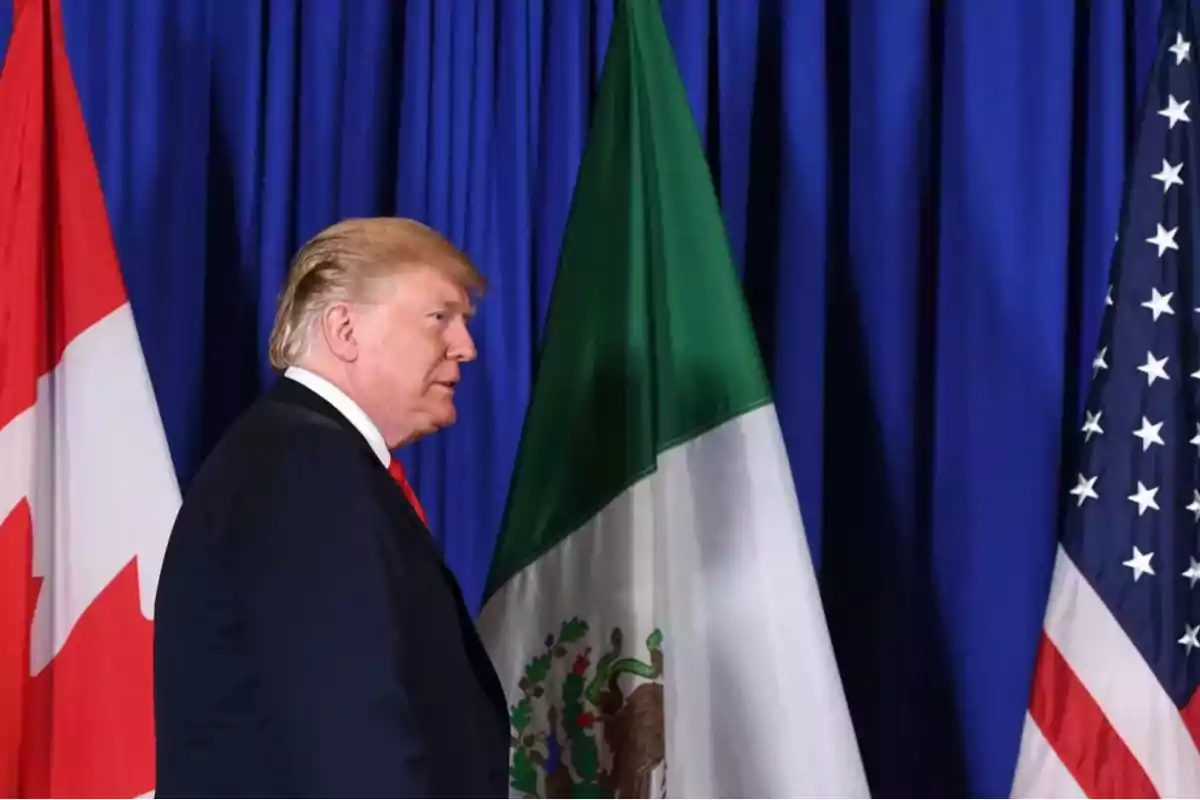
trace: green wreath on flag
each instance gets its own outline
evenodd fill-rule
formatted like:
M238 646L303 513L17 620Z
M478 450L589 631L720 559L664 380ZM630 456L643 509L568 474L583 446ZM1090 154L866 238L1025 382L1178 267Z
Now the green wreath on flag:
M587 622L577 617L562 622L558 635L547 636L544 650L527 662L519 686L524 696L510 708L513 752L510 772L513 788L529 797L651 797L653 771L665 765L663 706L663 634L657 629L645 640L649 661L622 656L624 634L618 626L611 631L608 649L593 666L591 659L592 647L587 644L590 627ZM641 679L627 695L619 680L623 675ZM556 676L555 664L571 663L561 680Z

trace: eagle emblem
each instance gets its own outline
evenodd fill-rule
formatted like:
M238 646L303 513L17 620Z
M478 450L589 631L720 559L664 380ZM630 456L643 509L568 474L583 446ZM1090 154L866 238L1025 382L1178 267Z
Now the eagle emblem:
M577 617L563 622L558 633L547 636L544 650L527 662L519 686L523 696L509 709L512 732L511 787L526 797L664 798L666 785L663 689L663 635L657 628L645 641L648 661L623 654L624 636L620 627L611 629L607 649L594 660L589 624Z

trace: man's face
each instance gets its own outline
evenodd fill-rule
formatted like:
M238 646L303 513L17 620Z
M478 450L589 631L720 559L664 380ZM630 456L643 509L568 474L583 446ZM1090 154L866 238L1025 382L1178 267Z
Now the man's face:
M365 308L355 327L359 353L355 366L356 382L368 414L375 419L390 447L454 423L456 416L454 397L462 363L474 360L477 352L466 324L473 311L469 295L465 289L432 268L419 268L384 279L377 288L377 301Z

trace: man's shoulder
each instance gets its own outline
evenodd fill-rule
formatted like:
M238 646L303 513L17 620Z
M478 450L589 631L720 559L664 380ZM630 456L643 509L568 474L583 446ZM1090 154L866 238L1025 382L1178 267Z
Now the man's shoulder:
M236 442L243 440L246 447L266 458L286 463L299 459L314 459L320 462L331 460L358 463L371 463L367 456L372 456L369 447L359 434L331 416L305 407L279 401L269 397L261 400L240 420L238 430L230 430L230 440Z
M276 396L269 394L259 399L234 422L212 450L193 481L194 491L212 496L239 492L268 490L272 485L283 484L343 482L352 477L359 480L382 467L361 436L331 415L303 405L282 401Z

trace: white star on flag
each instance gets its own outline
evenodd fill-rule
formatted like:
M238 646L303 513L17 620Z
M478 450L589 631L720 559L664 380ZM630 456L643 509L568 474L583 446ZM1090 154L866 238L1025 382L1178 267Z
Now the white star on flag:
M1140 481L1138 481L1138 491L1127 498L1139 506L1138 515L1142 516L1147 508L1152 508L1156 510L1160 510L1155 498L1159 487L1148 488Z
M1172 185L1183 185L1184 183L1179 174L1183 166L1183 162L1173 166L1164 158L1162 161L1162 171L1151 176L1154 179L1162 181L1164 185L1164 193L1165 195Z
M1098 476L1087 478L1082 474L1078 474L1078 485L1072 489L1069 493L1078 497L1078 505L1081 506L1085 500L1089 498L1098 499L1098 495L1093 488Z
M1180 65L1184 60L1190 60L1190 42L1183 39L1181 32L1177 32L1176 41L1168 50L1176 56L1176 66Z
M1099 424L1103 411L1096 412L1094 415L1089 411L1085 411L1086 419L1081 431L1086 433L1085 441L1089 441L1093 433L1098 434L1103 434L1103 430Z
M1178 226L1169 230L1164 229L1162 225L1156 223L1156 233L1154 237L1147 238L1147 242L1158 246L1158 256L1161 258L1166 249L1178 250L1179 247L1174 238L1178 230Z
M1185 507L1185 509L1193 512L1194 517L1194 521L1200 521L1200 492L1194 489L1193 492L1193 499L1192 503Z
M1186 100L1182 103L1177 102L1173 95L1168 95L1168 107L1159 111L1158 114L1167 117L1170 121L1169 128L1173 129L1176 123L1181 121L1186 122L1191 121L1186 112L1187 107L1190 103L1190 100Z
M1200 563L1193 557L1189 557L1190 563L1189 569L1183 572L1182 576L1189 579L1191 587L1194 587L1197 581L1200 580Z
M1159 432L1162 427L1163 421L1152 425L1145 416L1143 416L1141 428L1134 431L1133 435L1143 440L1143 451L1148 450L1151 444L1155 444L1164 445L1165 444Z
M1153 552L1147 553L1142 553L1137 546L1133 546L1133 557L1122 564L1129 567L1133 570L1133 578L1135 582L1144 574L1154 575L1155 573L1151 564L1151 560L1153 557Z
M1142 303L1141 306L1152 310L1154 321L1157 321L1160 315L1164 313L1174 315L1174 312L1170 305L1170 301L1173 296L1174 292L1169 292L1165 295L1161 294L1156 287L1152 287L1152 295L1151 299Z
M1200 647L1200 642L1197 638L1198 633L1200 633L1200 625L1194 626L1185 625L1185 633L1178 641L1179 644L1185 645L1189 655L1193 648Z
M1152 352L1147 352L1147 363L1136 368L1147 375L1148 385L1153 385L1154 381L1159 378L1166 380L1170 380L1164 368L1169 357L1165 357L1157 360Z

